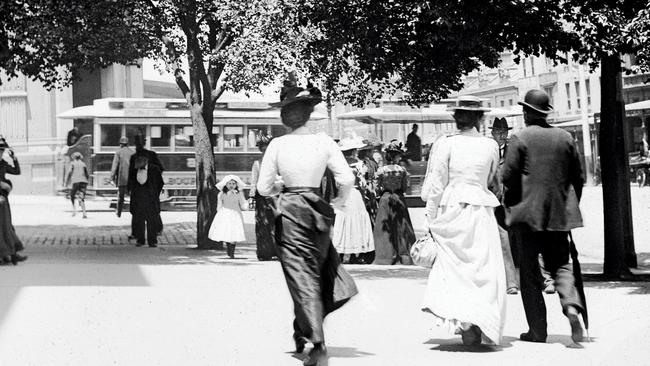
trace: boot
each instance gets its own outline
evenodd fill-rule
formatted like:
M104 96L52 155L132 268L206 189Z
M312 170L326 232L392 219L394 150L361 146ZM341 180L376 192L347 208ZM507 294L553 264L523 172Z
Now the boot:
M303 366L315 366L319 364L319 363L327 358L327 351L324 343L315 343L313 349L309 353L307 358L303 362Z
M231 243L227 243L227 254L231 259L234 258L235 244Z
M28 257L17 254L13 254L12 256L11 254L11 263L15 265L17 265L19 261L20 262L27 260Z

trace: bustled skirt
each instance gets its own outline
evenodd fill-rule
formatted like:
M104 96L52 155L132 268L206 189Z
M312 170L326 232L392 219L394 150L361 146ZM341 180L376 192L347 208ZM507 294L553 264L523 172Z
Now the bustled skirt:
M438 246L438 253L428 278L422 310L431 313L437 317L438 325L444 325L457 334L464 328L471 324L478 326L482 331L485 341L496 344L500 343L505 320L506 302L506 281L499 232L492 207L469 205L461 203L446 208L431 224L430 230Z
M335 210L336 217L333 229L332 240L334 246L338 253L343 254L356 254L374 251L375 249L372 227L368 213L360 192L356 189L352 189L346 201L344 210Z
M255 214L256 250L257 259L269 259L272 257L277 256L277 247L275 243L275 234L274 230L275 226L275 214L274 216L275 203L274 198L262 196L256 192L255 199Z
M279 215L277 219L276 233L278 246L278 255L294 306L294 338L306 338L313 343L324 342L323 321L324 317L342 306L358 292L353 279L340 263L339 257L330 240L329 233L334 217L333 209L317 194L310 192L284 193L278 201Z
M10 256L17 253L19 251L23 250L23 245L16 233L13 225L9 201L5 195L0 195L0 258Z
M216 214L210 227L208 235L209 239L219 242L224 242L231 243L242 242L246 241L243 220L243 216L241 212L230 208L222 207Z
M377 215L373 234L376 253L374 264L394 264L400 262L403 264L412 264L410 253L410 248L416 239L408 210L403 194L388 191L383 193L379 201Z

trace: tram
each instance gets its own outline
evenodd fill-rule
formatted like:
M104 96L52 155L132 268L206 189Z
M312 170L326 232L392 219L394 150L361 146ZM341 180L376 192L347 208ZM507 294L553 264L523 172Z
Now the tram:
M157 99L105 98L95 100L93 105L74 108L59 115L63 119L72 119L83 135L81 142L86 141L90 152L89 166L91 170L91 181L88 187L98 195L112 195L116 193L110 174L114 154L119 148L119 139L125 135L129 140L129 146L133 148L135 135L141 133L147 137L146 148L157 152L164 169L165 194L171 197L193 197L196 191L194 134L187 102L182 99ZM220 179L227 174L237 174L246 184L245 191L250 190L251 170L254 161L262 158L255 141L259 135L281 136L288 132L281 122L279 110L272 108L267 101L224 101L216 103L214 114L213 138L216 178ZM315 121L326 119L326 115L315 112L310 120ZM75 146L69 149L79 151L79 147Z

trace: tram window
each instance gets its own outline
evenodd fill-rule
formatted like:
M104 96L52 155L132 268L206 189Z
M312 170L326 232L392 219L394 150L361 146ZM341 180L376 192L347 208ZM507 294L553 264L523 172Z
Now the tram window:
M191 126L175 126L174 141L176 150L184 150L193 149L194 143L193 130Z
M111 148L115 148L119 147L119 141L122 134L122 124L118 125L101 125L101 145L102 149Z
M268 130L267 126L252 126L254 125L248 126L247 144L249 152L258 150L255 150L258 138L265 135L268 135L271 131Z
M135 145L135 141L134 137L139 134L147 136L146 135L146 126L144 125L126 125L125 127L126 133L125 131L125 135L129 140L129 145L133 146Z
M151 140L151 147L158 151L169 151L171 144L171 126L151 126L150 134Z
M212 143L214 147L214 151L216 152L220 151L220 145L219 147L220 141L220 136L221 130L220 126L213 126L212 129Z
M233 150L243 150L244 142L244 126L224 126L224 149Z

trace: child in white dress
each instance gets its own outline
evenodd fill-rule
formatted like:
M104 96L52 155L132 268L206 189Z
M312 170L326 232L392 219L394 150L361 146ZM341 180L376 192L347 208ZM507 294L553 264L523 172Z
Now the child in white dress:
M242 210L248 209L248 204L243 194L240 189L244 184L242 180L235 175L227 175L217 184L217 188L221 191L218 195L217 211L210 228L208 236L211 240L219 242L225 242L227 246L227 253L230 258L234 258L234 252L236 243L245 241L245 236Z

